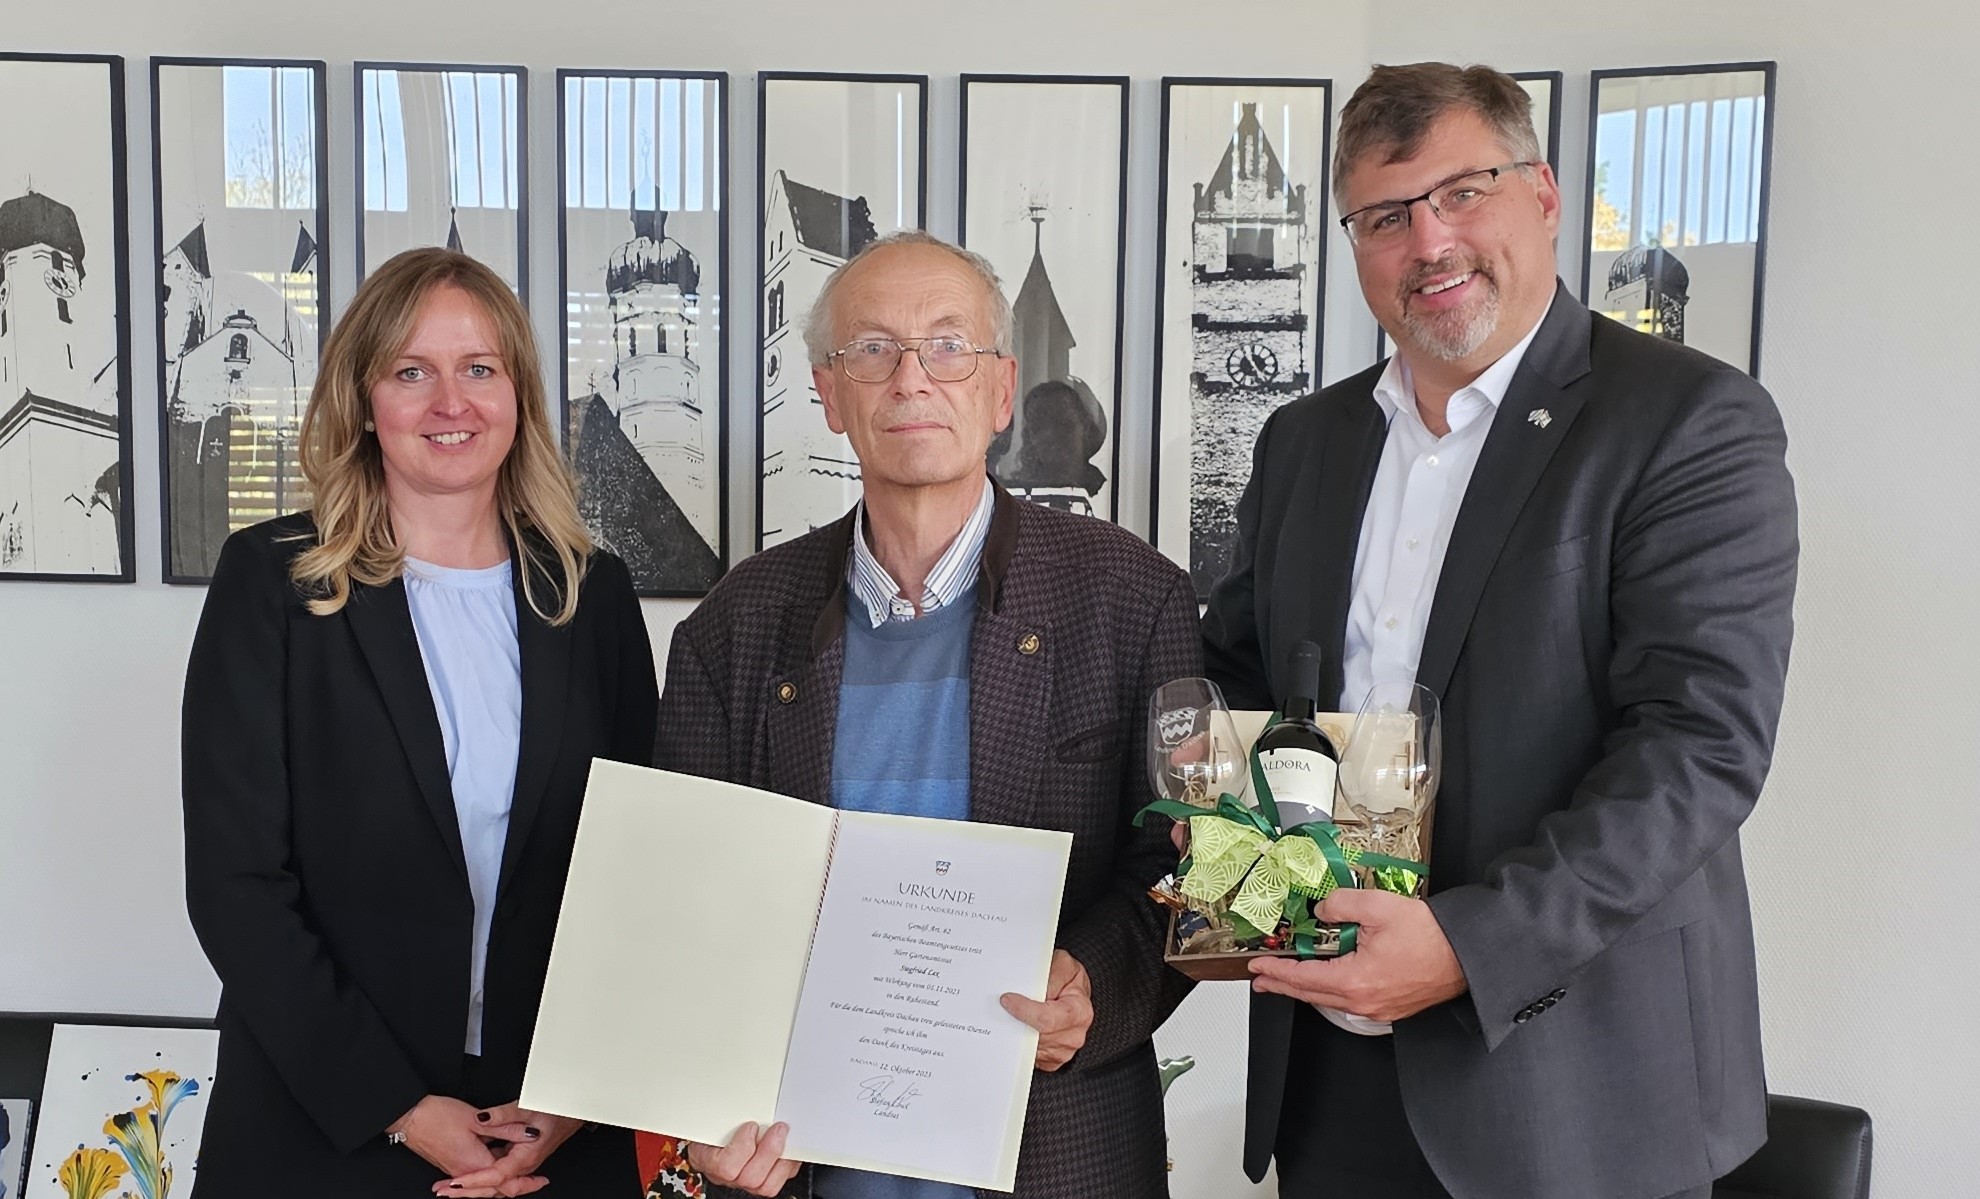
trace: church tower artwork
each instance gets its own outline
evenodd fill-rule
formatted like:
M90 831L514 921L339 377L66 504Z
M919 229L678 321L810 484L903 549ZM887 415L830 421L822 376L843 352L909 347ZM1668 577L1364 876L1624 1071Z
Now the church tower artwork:
M209 259L208 231L203 220L161 257L162 342L169 576L175 580L209 578L214 571L222 544L233 530L309 505L299 454L301 420L315 368L299 364L298 343L314 340L315 326L293 310L285 293L243 271L223 272L218 280ZM312 294L315 288L313 252L283 281L298 294Z
M120 534L121 458L117 362L91 361L91 331L83 327L85 290L115 282L91 271L88 250L75 210L54 198L31 190L0 203L0 572L117 576L125 570L125 551Z
M993 441L988 454L989 471L1018 497L1086 515L1095 515L1093 501L1108 479L1094 460L1107 444L1108 416L1089 385L1071 371L1072 352L1078 343L1052 284L1043 251L1044 207L1033 204L1030 218L1034 227L1033 256L1013 305L1013 334L1019 374L1011 426Z
M615 252L605 274L613 332L612 402L619 424L636 451L669 486L704 540L712 544L718 540L716 491L708 475L714 465L704 447L704 412L699 389L699 263L695 256L665 232L666 212L643 208L632 213L634 237Z
M606 546L625 559L637 585L650 590L704 593L720 575L718 463L710 446L719 445L701 391L701 266L696 256L666 232L667 212L650 207L631 211L632 238L611 252L604 274L611 328L612 364L609 376L594 381L595 393L578 402L574 464L581 481L580 506L588 525Z
M1250 472L1250 452L1266 417L1277 406L1313 389L1314 368L1307 348L1314 342L1315 230L1306 185L1290 182L1261 117L1259 103L1241 103L1232 132L1208 180L1194 184L1191 229L1190 279L1191 364L1190 565L1200 595L1228 566L1237 498Z

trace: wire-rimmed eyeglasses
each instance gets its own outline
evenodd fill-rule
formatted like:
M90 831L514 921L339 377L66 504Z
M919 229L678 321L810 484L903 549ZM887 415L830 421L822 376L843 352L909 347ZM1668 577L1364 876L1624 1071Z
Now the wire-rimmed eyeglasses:
M850 380L865 383L881 383L893 378L907 349L914 349L924 371L932 380L951 383L965 381L975 373L981 355L1002 356L1000 350L975 346L965 339L953 335L905 339L881 338L856 339L828 356L827 362L837 359Z
M1467 172L1447 180L1419 196L1367 205L1339 219L1339 223L1354 245L1387 243L1404 235L1412 226L1412 206L1422 201L1447 225L1458 226L1477 214L1488 200L1500 191L1500 177L1509 171L1537 166L1537 161L1525 160Z

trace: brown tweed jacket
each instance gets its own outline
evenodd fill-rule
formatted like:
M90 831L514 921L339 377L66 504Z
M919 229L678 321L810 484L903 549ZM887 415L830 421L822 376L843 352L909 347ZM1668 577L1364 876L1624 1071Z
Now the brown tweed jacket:
M1035 1075L1014 1194L1037 1199L1148 1199L1166 1195L1163 1111L1150 1035L1185 994L1187 983L1160 959L1165 920L1144 889L1174 867L1164 820L1136 831L1129 817L1151 797L1145 775L1148 702L1156 685L1202 672L1193 587L1186 573L1118 526L1021 502L999 487L985 549L971 649L971 806L974 820L1064 830L1074 835L1058 941L1091 976L1095 1018L1085 1045L1065 1068ZM855 524L849 517L736 566L674 634L660 716L655 761L663 768L728 780L816 802L828 803L846 620L846 568ZM785 1193L809 1196L808 1170Z

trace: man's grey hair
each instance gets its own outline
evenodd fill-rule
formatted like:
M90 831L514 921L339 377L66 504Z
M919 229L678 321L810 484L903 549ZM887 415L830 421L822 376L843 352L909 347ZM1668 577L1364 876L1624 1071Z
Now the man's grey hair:
M990 316L990 346L1006 357L1014 354L1013 311L994 266L981 255L920 230L902 230L871 241L831 273L817 295L803 322L803 340L812 366L824 366L838 349L835 312L836 293L847 274L867 257L889 247L909 245L933 246L949 253L967 265L981 279Z
M1399 66L1377 65L1343 108L1333 167L1333 196L1337 209L1344 210L1349 173L1368 159L1390 164L1414 157L1434 124L1452 109L1473 112L1493 130L1506 153L1515 161L1534 162L1543 159L1532 122L1530 95L1516 79L1491 67L1430 62Z

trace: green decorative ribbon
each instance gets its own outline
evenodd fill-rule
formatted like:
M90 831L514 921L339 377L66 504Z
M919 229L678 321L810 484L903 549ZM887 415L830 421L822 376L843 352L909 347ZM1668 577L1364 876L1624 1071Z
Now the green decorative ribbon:
M1254 810L1232 795L1222 794L1213 810L1173 800L1157 800L1142 808L1132 820L1138 828L1150 812L1190 822L1191 854L1177 867L1183 896L1207 905L1235 892L1229 911L1252 927L1269 935L1283 917L1290 924L1296 953L1303 958L1315 957L1320 927L1311 915L1310 902L1323 899L1336 888L1359 886L1353 867L1366 867L1377 888L1411 896L1428 873L1425 864L1339 844L1339 826L1324 818L1281 830L1279 811L1255 750L1251 756L1252 784L1259 807ZM1359 935L1357 924L1339 924L1340 953L1353 952Z

